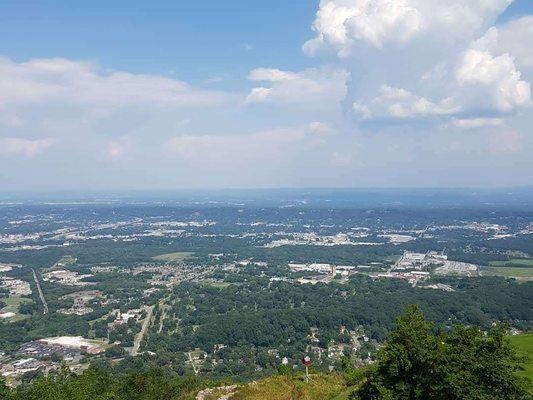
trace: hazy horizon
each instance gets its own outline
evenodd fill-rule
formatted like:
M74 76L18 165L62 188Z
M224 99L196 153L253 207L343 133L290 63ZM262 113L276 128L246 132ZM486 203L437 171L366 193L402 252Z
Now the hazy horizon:
M22 192L0 192L0 206L35 205L64 206L62 205L143 206L193 207L202 206L208 207L301 208L315 207L322 208L403 208L430 209L449 208L473 208L489 210L503 209L510 210L530 210L533 205L533 186L519 188L393 188L297 188L243 189L191 189L157 190L105 191Z

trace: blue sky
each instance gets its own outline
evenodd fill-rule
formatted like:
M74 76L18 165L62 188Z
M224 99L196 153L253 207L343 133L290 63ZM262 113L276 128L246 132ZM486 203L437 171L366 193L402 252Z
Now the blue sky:
M312 36L310 29L318 3L304 0L272 1L265 2L256 0L227 2L198 0L193 2L175 1L142 2L122 1L95 1L79 3L74 8L69 1L5 1L1 3L0 52L17 59L60 57L97 60L107 68L143 73L166 74L175 74L189 81L198 82L221 75L231 78L237 86L243 75L258 65L274 65L283 69L301 69L314 63L300 52L301 44Z
M176 73L183 79L200 82L222 73L238 82L243 75L258 65L273 65L282 69L301 69L317 63L300 52L302 43L312 37L311 27L319 2L308 0L236 0L224 2L216 0L136 2L121 0L109 2L100 0L78 3L73 7L70 1L47 1L5 0L0 3L0 52L19 60L34 58L60 57L97 60L107 68L128 70L134 72L163 74ZM526 0L514 1L499 19L503 20L533 13L533 2Z
M194 1L114 2L21 1L0 1L0 111L0 185L4 190L165 189L192 187L512 186L533 184L531 83L533 79L533 51L529 44L533 30L533 2L526 0L374 0Z

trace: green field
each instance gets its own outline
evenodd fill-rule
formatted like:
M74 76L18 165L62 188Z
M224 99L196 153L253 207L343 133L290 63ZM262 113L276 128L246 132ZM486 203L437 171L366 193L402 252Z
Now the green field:
M482 269L482 274L485 275L499 276L508 277L512 277L517 278L523 280L533 280L533 268L508 267L486 267Z
M505 261L492 261L488 264L491 266L482 268L482 275L510 277L522 280L533 280L533 259L518 258Z
M175 252L173 253L168 253L153 257L152 258L152 259L157 261L176 262L180 262L192 256L193 253L189 252Z
M524 365L524 371L519 373L529 378L530 380L530 391L533 392L533 333L527 333L514 336L510 338L511 342L519 351L523 355L524 355L530 358Z
M77 258L73 256L67 255L68 256L64 256L60 259L52 266L49 268L42 270L44 271L48 271L65 269L71 266L76 264L77 260Z
M503 267L508 266L512 267L517 265L527 267L533 267L533 259L510 259L512 260L504 261L492 261L488 264L491 266L498 267Z
M31 299L18 296L13 296L9 297L0 299L7 305L1 309L1 313L12 312L18 314L8 320L14 322L26 318L27 316L19 314L19 309L21 304L33 302Z
M230 286L235 285L233 283L217 281L208 280L204 280L203 279L202 284L213 287L218 288L226 288Z

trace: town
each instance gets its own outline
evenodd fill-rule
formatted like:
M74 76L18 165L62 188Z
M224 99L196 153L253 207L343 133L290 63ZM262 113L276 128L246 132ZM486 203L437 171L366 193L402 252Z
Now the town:
M348 357L358 365L372 364L396 312L387 308L405 301L423 301L453 304L458 299L472 310L472 314L457 314L467 322L481 317L488 326L497 318L491 311L480 311L478 293L463 290L463 285L503 285L522 301L529 301L523 289L533 281L531 248L523 245L533 233L533 222L525 218L510 219L496 213L488 220L449 214L441 221L430 213L419 213L416 224L405 221L401 212L357 210L347 216L338 210L277 208L265 209L235 207L217 208L199 206L168 209L164 216L130 206L120 206L111 213L97 207L88 216L83 209L51 206L38 212L10 209L0 217L0 316L1 342L0 373L9 385L16 386L33 376L46 375L66 364L72 371L82 371L93 363L108 360L118 365L127 365L129 359L141 357L155 358L177 372L210 377L223 376L229 368L245 368L250 377L281 365L296 369L302 350L313 356L317 367L327 371L339 370L342 357ZM514 333L528 329L531 321L500 301L512 318ZM281 317L297 310L304 319L297 328ZM245 334L241 338L232 324L237 324ZM61 223L50 223L52 214ZM248 327L250 323L259 324L262 328ZM262 326L267 321L274 325Z

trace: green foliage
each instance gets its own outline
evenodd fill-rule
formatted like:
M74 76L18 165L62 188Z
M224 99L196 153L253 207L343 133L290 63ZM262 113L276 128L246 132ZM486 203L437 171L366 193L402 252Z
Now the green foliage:
M348 357L344 356L341 360L342 369L344 373L344 377L346 382L348 386L356 386L360 384L364 379L364 377L366 370L365 368L357 368L351 361Z
M290 375L292 372L290 368L286 365L285 364L281 364L277 366L277 371L278 375Z
M398 318L389 339L379 351L376 362L369 367L357 368L347 356L341 359L343 374L313 374L309 384L285 365L277 366L278 376L262 380L253 385L248 385L237 391L235 399L270 399L303 398L313 399L344 398L351 391L350 399L356 400L529 400L524 379L516 375L523 360L515 351L506 335L507 326L496 326L487 333L473 327L458 326L446 333L438 330L426 320L418 306L410 306L405 314ZM145 372L113 372L109 367L99 368L93 366L79 375L72 374L66 364L62 363L56 373L24 384L10 391L0 382L0 399L5 400L193 400L199 390L208 386L194 378L169 375L158 368L151 368ZM127 358L131 364L130 370L140 369L142 363L149 363L146 358ZM228 372L236 379L241 370L228 367Z
M126 353L124 349L122 347L115 345L110 347L105 351L105 353L106 357L113 358L123 357Z
M1 375L0 378L0 399L4 399L8 397L9 393L9 390L5 383L4 379Z
M519 354L523 355L524 359L524 363L522 364L523 370L518 373L525 377L529 378L530 387L530 392L533 393L533 333L525 333L510 337L511 344L517 348Z
M173 377L166 375L160 370L154 369L142 374L133 374L113 376L104 370L94 368L90 368L79 375L72 375L66 366L62 366L55 375L39 379L28 385L23 385L10 392L5 390L2 394L2 386L0 386L0 399L4 400L182 400L194 398L194 394L203 386L196 379Z
M516 400L528 398L525 383L516 373L520 368L521 360L505 336L506 326L496 326L486 335L477 328L458 326L450 333L435 332L431 324L426 321L420 309L412 305L404 315L397 319L396 328L391 335L390 339L378 354L377 362L367 376L367 381L353 394L352 399L371 400L423 400L427 399L444 400Z

